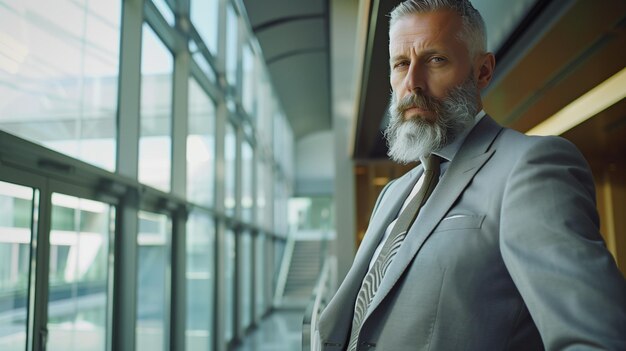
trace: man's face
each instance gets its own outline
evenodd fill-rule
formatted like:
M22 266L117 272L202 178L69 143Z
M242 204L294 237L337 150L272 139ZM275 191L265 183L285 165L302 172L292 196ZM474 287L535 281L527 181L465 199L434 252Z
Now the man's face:
M417 93L433 100L440 100L446 97L450 90L464 83L473 69L472 61L466 44L460 39L459 34L462 29L462 18L453 11L443 10L408 15L399 19L392 27L390 33L390 80L392 89L396 99L400 100L412 94ZM435 121L437 114L429 104L425 103L413 106L403 111L403 115L406 120L420 118L431 123Z
M406 163L418 160L442 148L450 143L461 133L473 124L474 117L482 107L479 90L488 84L495 64L492 54L478 55L472 59L466 44L460 39L459 33L462 29L462 18L452 11L435 11L427 13L408 15L399 19L392 27L390 33L390 56L392 96L389 110L390 122L385 132L389 147L389 154L395 161Z

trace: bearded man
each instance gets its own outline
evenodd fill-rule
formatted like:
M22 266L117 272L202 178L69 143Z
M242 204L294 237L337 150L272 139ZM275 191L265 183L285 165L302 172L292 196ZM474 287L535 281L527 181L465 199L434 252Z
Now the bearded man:
M442 351L451 350L626 350L626 283L600 236L593 181L588 165L572 144L558 137L530 137L500 126L483 111L479 92L489 84L496 63L493 54L486 52L486 37L483 19L468 0L411 0L400 4L390 14L390 79L393 92L389 111L391 119L385 135L389 143L389 155L398 162L421 161L420 165L384 188L376 204L368 230L345 280L320 317L317 333L322 350L374 350L389 351L428 350Z

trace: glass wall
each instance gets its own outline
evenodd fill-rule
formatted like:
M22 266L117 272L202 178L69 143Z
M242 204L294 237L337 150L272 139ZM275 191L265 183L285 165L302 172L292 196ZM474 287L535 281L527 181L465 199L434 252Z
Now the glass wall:
M231 215L235 213L236 199L236 177L237 137L235 127L230 123L226 123L225 144L224 165L225 163L224 182L225 189L224 206L227 214Z
M196 211L190 216L187 226L187 275L187 311L186 346L188 350L211 350L214 341L213 332L215 310L214 312L215 298L214 294L215 288L215 234L213 220L209 216Z
M140 0L134 1L0 0L0 159L0 306L0 351L26 349L79 350L216 350L229 346L268 309L276 267L271 266L275 252L282 252L287 220L286 201L291 191L293 136L277 98L241 2L230 0ZM186 293L181 297L172 281L185 281ZM170 317L172 305L186 307ZM14 174L27 174L16 186ZM219 324L225 325L225 333L215 334ZM215 73L225 72L226 85ZM40 335L49 330L46 346ZM174 91L175 84L189 87Z
M63 0L46 1L32 0L0 0L0 97L0 129L109 170L115 170L116 154L116 126L119 62L120 52L121 0L88 2Z
M231 86L236 86L237 84L238 55L239 37L239 27L238 18L235 10L231 4L227 4L226 31L226 78Z
M257 168L256 173L256 221L257 225L263 228L267 228L267 212L266 197L269 192L266 188L267 186L266 178L267 180L266 168L265 164L261 158L257 158L256 167Z
M206 93L199 85L195 79L189 78L189 119L187 143L187 200L209 207L213 206L214 202L215 170L215 107L213 102Z
M225 310L223 324L224 322L224 338L227 343L231 341L235 335L235 328L234 324L235 320L235 305L237 302L235 285L236 257L236 245L235 232L230 229L226 231L224 248L225 256L225 282Z
M252 147L248 141L244 141L242 144L242 162L241 166L242 178L242 196L241 200L242 214L242 220L250 223L253 219L253 215L254 195L253 191L254 183L254 163Z
M252 241L251 234L248 232L243 232L240 236L240 243L239 247L240 257L239 262L240 266L239 273L239 282L238 286L240 291L239 312L239 322L240 332L243 332L252 323L252 267L253 260Z
M107 324L107 304L111 303L111 298L108 294L108 279L110 272L109 261L110 239L114 231L115 215L114 208L105 203L54 193L52 197L52 210L50 240L48 305L48 349L63 351L81 350L88 351L104 351L106 346Z
M168 341L167 336L169 325L169 290L170 274L171 226L170 219L164 215L142 211L139 215L138 255L137 291L136 350L169 350L166 346Z
M217 26L218 22L219 0L190 0L190 11L191 21L210 52L214 54L217 52L218 36L218 28Z
M27 316L30 258L32 231L31 229L33 208L35 197L35 191L31 188L0 181L0 350L7 351L22 351L26 349Z
M250 116L256 116L256 103L255 84L257 75L255 73L255 56L249 43L243 46L242 57L242 68L243 72L242 79L242 95L243 107Z
M173 57L169 50L148 24L143 24L143 31L141 70L142 75L141 90L141 108L139 150L139 181L164 191L169 191L170 187L171 157L172 92Z
M266 299L265 293L266 289L266 285L270 283L265 280L267 279L271 279L271 275L266 274L267 268L265 263L266 261L265 249L266 245L266 237L260 233L254 237L254 248L255 252L254 259L254 277L255 291L254 295L255 313L254 319L259 320L265 311Z
M322 196L314 197L297 197L289 199L288 203L289 209L289 226L291 232L304 231L308 231L329 232L334 230L334 216L333 201L332 197Z

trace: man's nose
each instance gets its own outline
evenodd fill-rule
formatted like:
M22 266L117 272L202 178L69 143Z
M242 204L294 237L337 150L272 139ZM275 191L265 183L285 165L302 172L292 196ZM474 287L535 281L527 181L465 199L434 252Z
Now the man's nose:
M406 89L411 93L415 93L418 91L422 91L426 90L426 82L425 75L421 66L415 62L412 62L410 65L405 78Z

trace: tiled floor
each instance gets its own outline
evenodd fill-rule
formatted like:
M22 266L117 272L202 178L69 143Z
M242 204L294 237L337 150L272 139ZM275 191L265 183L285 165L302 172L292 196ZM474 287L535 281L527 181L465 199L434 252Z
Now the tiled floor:
M274 312L263 320L260 324L258 328L245 337L242 343L235 348L235 351L299 351L302 349L301 342L303 311L297 310L287 310L283 311L279 310Z

